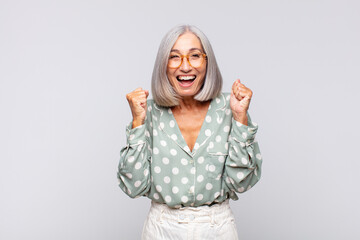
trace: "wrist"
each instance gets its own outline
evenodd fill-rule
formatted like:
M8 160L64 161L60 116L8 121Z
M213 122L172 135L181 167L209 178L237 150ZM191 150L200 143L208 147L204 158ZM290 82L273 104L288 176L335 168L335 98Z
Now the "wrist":
M135 128L143 124L144 124L144 120L137 119L133 119L132 124L132 128Z
M247 113L242 113L238 114L240 113L234 114L233 112L233 117L235 121L240 122L242 124L247 126L248 124L248 118L246 114Z

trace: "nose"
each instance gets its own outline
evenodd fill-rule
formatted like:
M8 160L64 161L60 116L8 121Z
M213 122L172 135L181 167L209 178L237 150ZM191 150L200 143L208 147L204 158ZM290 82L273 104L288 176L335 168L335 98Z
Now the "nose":
M192 68L190 64L189 63L188 59L187 59L184 55L183 60L180 66L180 70L184 72L189 72Z

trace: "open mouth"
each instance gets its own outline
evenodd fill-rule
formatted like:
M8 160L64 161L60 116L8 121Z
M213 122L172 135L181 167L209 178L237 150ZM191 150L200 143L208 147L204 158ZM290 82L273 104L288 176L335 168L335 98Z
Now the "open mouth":
M176 77L178 81L181 85L191 85L194 81L196 79L196 75L184 76L181 75Z

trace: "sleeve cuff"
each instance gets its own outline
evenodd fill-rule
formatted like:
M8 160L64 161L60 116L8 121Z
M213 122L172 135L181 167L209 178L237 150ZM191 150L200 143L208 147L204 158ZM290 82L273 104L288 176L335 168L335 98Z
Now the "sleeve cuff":
M126 127L126 133L127 141L128 145L141 144L145 142L145 137L146 131L145 124L143 124L135 128L132 128L132 122L130 122Z
M232 126L231 135L236 141L241 142L246 144L250 144L254 141L256 133L258 129L258 125L250 120L249 118L248 122L248 126L245 125L233 119L232 120Z

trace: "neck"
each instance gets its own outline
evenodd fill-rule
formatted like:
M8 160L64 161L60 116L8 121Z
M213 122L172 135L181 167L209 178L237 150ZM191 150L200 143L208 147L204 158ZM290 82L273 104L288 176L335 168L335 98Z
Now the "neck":
M202 102L197 100L192 97L184 97L179 100L179 105L175 106L174 108L178 110L188 110L200 108L204 107L204 105L208 105L208 102L210 101Z

